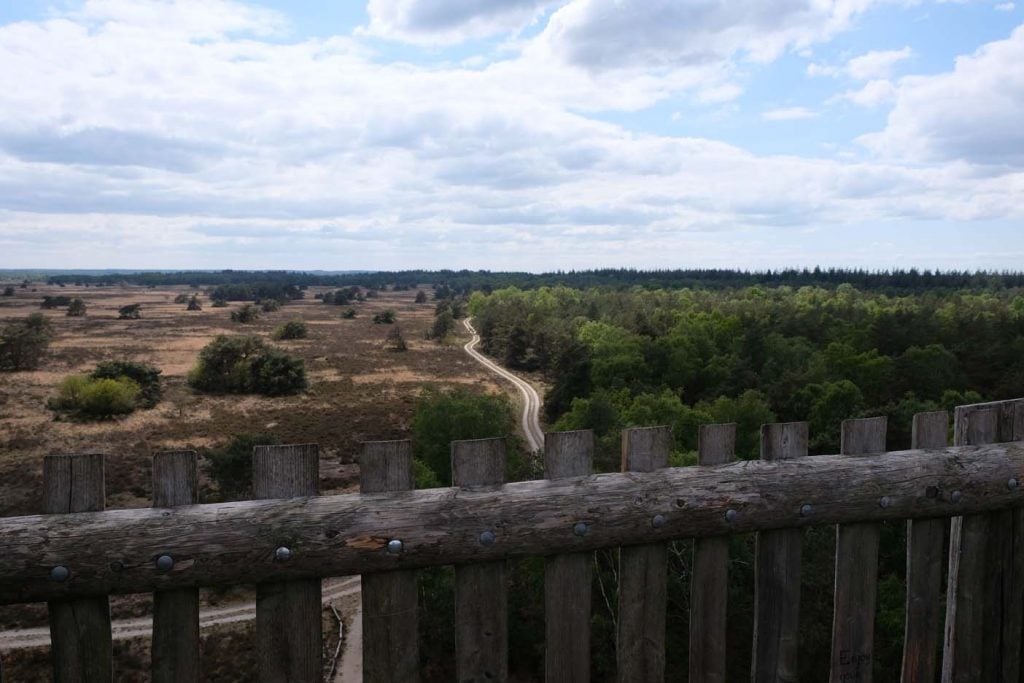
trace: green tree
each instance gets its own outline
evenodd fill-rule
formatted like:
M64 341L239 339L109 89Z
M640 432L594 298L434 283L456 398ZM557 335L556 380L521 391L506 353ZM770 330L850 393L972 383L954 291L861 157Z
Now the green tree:
M118 315L119 319L124 319L133 320L141 318L141 304L136 303L123 306L119 308Z
M51 325L41 313L33 313L23 320L7 323L0 334L0 371L34 370L38 368L53 336Z
M426 293L422 290L418 290L415 299L415 303L422 304L427 302L427 297Z
M385 339L385 347L392 351L403 352L408 350L408 346L403 336L399 326L396 325L390 329Z
M230 313L230 321L245 324L256 322L260 316L259 308L251 304L245 304L239 309Z
M204 455L206 474L217 486L217 498L221 501L246 500L252 496L252 458L255 447L265 445L275 445L280 442L273 435L261 433L242 433L236 435L222 447L205 451Z
M187 311L201 311L202 307L199 300L197 295L192 295L192 297L188 300Z
M220 335L200 351L198 364L189 373L188 382L194 389L209 393L253 393L273 396L298 393L306 388L307 384L304 362L276 348L269 346L258 337L241 335L237 336Z
M432 339L442 341L455 330L455 320L450 310L446 310L436 316L432 325L429 335Z
M80 317L85 315L87 310L86 305L81 298L74 298L70 303L66 315L72 317Z

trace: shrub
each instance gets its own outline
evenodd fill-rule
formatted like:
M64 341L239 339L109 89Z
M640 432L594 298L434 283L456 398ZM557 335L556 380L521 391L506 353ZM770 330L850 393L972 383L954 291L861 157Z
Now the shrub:
M408 347L406 342L401 332L401 328L397 325L389 330L385 340L385 345L389 350L401 352L407 351Z
M437 315L431 328L429 335L432 338L441 341L454 331L455 327L455 323L454 318L450 310L445 310Z
M119 319L128 319L132 320L141 318L141 304L130 304L120 308L118 312L119 314Z
M202 308L197 295L192 295L188 302L186 311L201 311Z
M76 317L80 317L86 315L86 305L81 298L74 298L71 302L66 313L67 316Z
M245 304L240 309L231 312L230 317L233 322L243 323L245 324L254 322L259 319L259 311L253 304Z
M355 308L348 308L342 313L341 317L344 319L354 319L357 314Z
M258 302L262 311L265 312L272 312L277 311L280 307L280 302L275 299L269 299Z
M13 286L6 286L3 292L3 296L13 296L15 292L15 290Z
M41 304L41 308L50 309L69 306L71 302L71 298L63 295L57 296L44 296L43 300Z
M201 350L197 366L189 373L188 382L196 390L211 393L253 393L269 395L294 394L306 388L306 375L303 361L266 344L258 336L233 336L221 335Z
M390 324L394 323L396 319L396 315L394 309L386 309L374 315L373 319L373 323L378 324Z
M415 303L420 304L427 302L427 297L426 293L422 290L418 290L415 299Z
M57 396L49 401L48 405L52 410L72 413L81 418L105 419L133 412L136 406L136 400L140 392L139 384L126 377L97 379L89 376L71 376L64 379L59 386Z
M271 435L243 433L234 436L224 447L205 451L206 469L208 477L217 484L220 500L224 501L248 499L251 495L252 469L252 456L254 448L261 445L275 445L279 441Z
M227 307L227 303L225 299L215 298L212 301L212 307L216 308L220 308Z
M189 302L190 296L188 293L179 293L174 299L174 304L183 304Z
M274 331L273 335L275 339L282 340L305 339L308 335L308 331L306 323L300 319L294 319L280 326Z
M137 398L137 406L143 408L152 408L159 402L162 392L160 381L161 369L142 363L129 361L107 361L99 363L91 375L92 379L119 379L126 378L131 380L139 386L139 394Z
M0 334L0 371L34 370L38 367L52 337L51 325L41 313L35 313L22 320L8 323Z

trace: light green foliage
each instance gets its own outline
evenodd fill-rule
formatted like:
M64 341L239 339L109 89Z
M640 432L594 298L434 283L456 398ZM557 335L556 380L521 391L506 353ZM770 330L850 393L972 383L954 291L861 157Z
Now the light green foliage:
M59 386L57 396L48 401L48 406L55 411L69 414L84 419L108 419L115 416L129 414L135 410L140 388L138 384L129 378L121 377L116 379L104 378L97 379L90 376L71 376L64 379Z
M142 363L129 361L107 361L99 363L91 375L92 379L113 379L118 380L124 378L132 380L139 388L137 399L138 408L152 408L159 402L162 392L160 381L161 369Z
M277 348L266 345L260 338L253 336L231 336L221 335L201 350L197 366L190 371L188 378L189 385L200 391L211 393L252 393L272 396L298 393L306 388L307 384L304 362Z

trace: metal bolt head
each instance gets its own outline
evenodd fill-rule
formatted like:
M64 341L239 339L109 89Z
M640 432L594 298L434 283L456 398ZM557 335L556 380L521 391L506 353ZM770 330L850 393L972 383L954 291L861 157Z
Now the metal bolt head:
M479 541L483 546L488 547L493 546L495 542L496 538L495 533L490 530L486 530L481 533L479 537Z
M800 509L800 515L803 517L808 517L812 515L814 511L813 506L809 504L803 504Z
M70 576L70 572L68 568L64 566L56 566L51 571L50 576L52 580L61 583L66 581Z
M882 496L879 500L879 506L882 508L886 508L890 507L891 503L890 497L886 496Z
M292 554L289 548L282 546L275 549L275 559L282 562L290 560Z
M393 539L388 542L387 547L388 553L396 555L402 553L403 549L403 542L398 539Z
M955 503L959 503L962 498L962 494L960 490L955 490L951 492L950 497L951 502Z
M656 529L660 528L665 525L666 520L663 515L658 514L653 517L651 523L652 527Z
M729 509L725 514L726 521L731 523L735 521L738 515L737 511L733 509Z
M573 528L573 532L575 536L579 537L583 537L588 531L588 525L584 522L581 521L576 523Z
M174 564L173 558L169 555L164 554L158 557L156 561L156 566L159 570L164 572L168 571L173 568Z
M1007 488L1012 491L1018 490L1019 486L1019 481L1015 478L1010 478L1007 483Z

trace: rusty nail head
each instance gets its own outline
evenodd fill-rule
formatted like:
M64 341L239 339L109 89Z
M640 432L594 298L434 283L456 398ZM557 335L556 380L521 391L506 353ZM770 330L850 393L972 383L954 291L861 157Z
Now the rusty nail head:
M403 542L398 539L393 539L388 542L387 547L388 553L397 555L403 551Z

